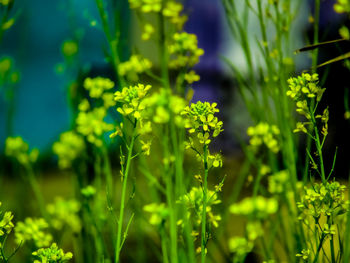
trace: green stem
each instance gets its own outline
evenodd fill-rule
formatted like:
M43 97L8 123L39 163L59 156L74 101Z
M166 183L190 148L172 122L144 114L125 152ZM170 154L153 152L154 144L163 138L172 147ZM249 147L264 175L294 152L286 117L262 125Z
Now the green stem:
M321 143L317 126L316 121L314 115L315 114L310 114L311 116L311 122L312 120L315 136L315 140L317 152L318 153L320 166L322 183L325 184L326 184L326 179L324 167L323 157L322 152L322 148Z
M120 31L117 31L112 34L108 21L108 16L106 11L104 8L103 4L103 0L95 0L97 5L100 17L102 21L103 30L105 34L110 50L111 54L112 62L115 72L117 78L119 82L121 87L125 86L125 81L123 77L119 74L118 65L120 64L120 60L118 50L118 36L120 33Z
M314 20L314 35L313 44L318 44L319 40L319 26L320 8L320 0L315 0ZM314 49L312 56L312 63L313 71L315 71L315 67L317 66L318 52L318 48Z
M136 134L135 136L137 120L135 120L133 128L133 133L130 144L128 147L128 154L126 162L126 166L125 171L122 178L123 182L122 188L121 199L121 204L118 223L117 241L116 245L115 258L115 262L117 263L120 261L120 257L122 236L122 229L123 221L125 206L125 200L127 184L127 181L129 173L130 165L132 157L135 139L136 139Z
M168 62L166 45L166 41L164 23L164 18L162 14L163 13L159 13L158 19L159 29L159 36L158 40L159 54L161 69L163 84L166 89L170 89L169 77L168 66Z
M160 227L161 229L160 228L161 244L162 249L163 261L165 263L169 263L168 256L166 241L166 236L164 228L164 227L163 223Z
M205 252L207 240L206 237L206 218L207 198L207 194L208 190L207 188L208 168L208 147L209 146L205 145L203 146L204 152L203 158L204 164L204 169L205 175L204 173L203 190L203 200L202 219L202 224L201 243L201 263L205 263L206 259L206 254Z
M35 176L33 169L30 164L29 164L25 166L25 167L29 181L29 183L38 202L39 208L42 215L47 221L51 221L50 220L48 213L46 212L44 199L38 183Z

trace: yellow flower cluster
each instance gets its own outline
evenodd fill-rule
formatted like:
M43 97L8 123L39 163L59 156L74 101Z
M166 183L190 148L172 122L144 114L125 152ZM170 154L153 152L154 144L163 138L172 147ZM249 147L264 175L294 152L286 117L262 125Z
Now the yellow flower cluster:
M101 98L102 96L105 92L106 91L111 89L114 88L114 82L107 78L99 77L95 77L97 78L86 78L84 82L84 88L89 91L89 96L92 98Z
M279 152L280 148L278 144L277 136L280 134L280 131L276 125L270 125L267 123L262 122L254 126L252 126L247 129L247 134L251 137L250 141L250 145L254 148L258 148L262 145L264 145L273 152L275 153Z
M2 217L0 221L0 237L4 236L5 235L10 234L14 226L14 225L12 222L13 216L12 212L8 211L7 211L4 213L0 212L0 214ZM2 204L0 201L0 208ZM1 245L0 247L1 249Z
M6 139L5 146L5 154L6 156L15 158L19 163L25 166L36 161L39 155L39 150L35 148L33 149L29 152L29 147L27 143L23 141L24 140L20 137L9 137Z
M42 218L35 219L31 218L26 218L24 222L18 222L15 228L15 240L17 244L20 244L27 241L34 241L35 246L39 248L42 247L46 247L50 245L52 239L52 235L44 231L49 227L49 226L47 222Z
M35 258L39 258L34 260L34 263L64 263L69 261L73 256L74 255L70 252L64 253L63 249L59 249L56 243L53 243L50 247L46 248L41 248L38 250L32 253L32 254Z
M240 258L251 252L254 246L254 243L247 239L243 237L238 237L238 236L230 239L228 245L229 243L229 248L231 252L235 254L237 258Z
M178 203L184 204L187 208L190 216L193 210L196 221L195 220L196 225L200 225L202 220L203 200L203 192L202 188L198 187L192 187L190 192L180 197ZM207 204L206 209L208 221L210 223L215 227L219 227L219 222L221 219L221 215L215 215L212 210L212 206L221 203L216 192L208 190L207 195Z
M172 114L174 117L175 124L180 127L183 127L185 123L184 119L181 113L186 106L187 102L181 97L174 95L170 93L166 90L162 88L159 92L155 92L149 97L144 100L144 105L146 110L145 113L149 119L151 119L156 123L162 123L160 124L168 123Z
M135 119L141 120L142 118L142 113L145 109L145 106L143 102L144 98L147 96L148 92L151 88L150 84L145 86L142 84L135 85L137 86L124 87L121 92L117 91L114 95L114 100L117 102L122 104L122 106L117 108L117 111L123 115L126 116L132 115Z
M126 76L129 81L137 82L139 78L138 75L148 70L152 67L152 65L151 61L145 58L143 58L139 55L132 55L129 60L119 64L118 67L118 71L121 76Z
M237 203L230 206L230 212L237 215L252 216L259 219L263 219L272 214L276 213L278 209L278 203L276 199L272 198L266 198L262 196L256 196L255 198L253 197L248 197Z
M304 262L308 262L308 261L310 254L310 249L303 249L301 252L296 254L297 257L302 259Z
M294 100L298 102L302 101L304 103L305 100L305 103L307 98L316 98L319 102L324 92L326 90L319 87L318 88L319 77L318 79L318 74L315 73L311 75L307 73L302 73L302 75L297 77L289 78L288 81L289 86L290 90L288 90L286 94Z
M323 87L323 89L318 86L319 79L316 73L311 75L306 73L304 73L296 78L292 78L288 79L289 88L290 88L287 92L287 96L291 97L296 103L296 112L303 116L310 121L306 122L298 122L293 132L300 132L307 133L308 131L306 127L314 122L313 118L315 110L310 108L310 104L309 100L316 98L317 101L320 101L325 90ZM328 126L329 112L327 107L322 114L314 117L319 118L323 124L322 133L325 137L328 133Z
M268 191L273 194L278 194L283 193L285 192L288 185L289 179L289 174L287 170L283 170L276 173L275 173L268 177Z
M184 32L180 33L175 33L173 36L173 43L169 45L169 52L173 57L173 59L169 61L169 67L174 68L188 67L192 67L199 62L199 57L204 54L204 50L198 47L198 43L196 34L191 34Z
M105 122L104 119L107 114L105 107L99 107L92 110L93 111L86 112L80 111L76 119L77 129L78 132L86 137L88 141L98 147L100 147L104 144L101 138L104 133L109 131L113 129L113 125Z
M169 18L171 23L172 23L177 26L178 29L182 29L182 28L184 24L187 20L187 16L183 15L182 17L180 14L181 13L183 9L183 5L174 1L170 1L168 2L167 2L163 10L163 16Z
M192 70L185 74L185 77L184 77L186 81L190 84L192 84L192 83L200 80L200 76L196 74L194 70Z
M81 224L80 219L78 215L81 206L79 202L73 199L71 200L65 200L58 196L53 203L47 205L47 211L51 216L52 220L50 222L55 229L60 230L65 226L69 226L73 233L79 233L81 229Z
M334 4L334 8L335 12L340 13L350 13L350 1L348 0L337 0L337 3Z
M53 151L57 156L58 154L59 161L58 159L58 164L61 169L70 168L75 159L77 158L84 152L85 148L85 144L83 139L80 135L73 131L69 131L62 133L60 136L60 141L54 143L53 146Z
M129 0L130 8L135 9L140 9L140 11L145 13L154 12L160 12L162 7L162 0Z
M181 114L185 115L188 119L188 121L184 126L189 129L189 133L196 133L200 143L208 145L211 141L211 137L215 137L219 135L222 131L223 122L218 120L218 118L214 116L220 110L216 108L217 103L213 103L205 102L198 101L197 103L193 103L185 108Z
M146 23L143 28L143 32L141 37L143 41L144 39L145 41L150 39L151 35L153 34L155 30L153 26L151 24L147 23Z
M298 209L299 207L301 213L298 219L302 220L310 216L314 217L316 220L322 216L335 216L343 214L349 210L349 201L346 201L345 194L346 186L342 185L334 180L333 182L324 184L313 184L310 188L305 187L304 192L301 198L301 202L297 202Z
M145 205L143 208L144 211L150 213L151 213L151 218L150 216L149 223L152 225L159 225L167 218L169 214L169 210L168 209L164 203L158 203L160 204L154 203L150 203L152 204Z

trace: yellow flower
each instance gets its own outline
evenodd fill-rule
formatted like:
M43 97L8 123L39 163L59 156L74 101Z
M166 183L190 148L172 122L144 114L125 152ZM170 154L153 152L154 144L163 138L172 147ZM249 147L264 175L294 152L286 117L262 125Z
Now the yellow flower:
M132 115L136 119L142 119L142 114L145 109L145 105L142 100L146 97L151 86L149 85L144 86L143 84L139 84L136 86L124 87L121 92L117 91L114 95L114 100L122 104L122 106L117 108L118 112L125 116Z
M189 71L191 72L185 74L185 79L189 84L193 84L192 83L200 80L200 76L196 74L194 70Z
M9 137L6 139L5 146L5 155L15 158L19 163L25 166L31 163L35 163L37 159L39 154L39 150L37 149L32 149L31 153L30 151L29 153L29 147L27 143L23 141L24 140L20 137Z
M175 33L173 36L173 43L169 47L169 53L173 57L169 62L169 67L174 68L188 67L192 67L199 62L199 57L204 54L204 50L198 47L197 35L187 33L185 32L180 33Z
M127 77L129 81L133 81L134 82L138 81L138 75L148 70L152 67L152 65L151 61L145 58L143 58L139 55L132 55L128 61L123 62L118 65L118 71L121 76L125 76Z
M97 77L95 78L86 78L84 82L84 88L89 91L89 94L91 98L101 98L101 97L105 91L112 89L114 86L114 82L107 78Z
M85 144L83 139L80 135L73 131L67 131L69 132L62 133L60 136L60 141L54 143L53 146L53 152L58 155L59 160L58 162L59 166L61 169L70 168L72 165L73 161L79 157L84 152L85 148Z
M79 112L76 121L77 127L77 131L81 134L85 136L89 142L97 146L97 147L101 147L103 143L101 137L104 133L113 129L113 125L108 123L104 122L104 118L105 118L107 113L105 107L95 108L89 112Z
M141 35L142 40L146 40L145 41L150 39L151 35L153 34L155 30L153 26L150 24L148 23L144 25L142 36Z

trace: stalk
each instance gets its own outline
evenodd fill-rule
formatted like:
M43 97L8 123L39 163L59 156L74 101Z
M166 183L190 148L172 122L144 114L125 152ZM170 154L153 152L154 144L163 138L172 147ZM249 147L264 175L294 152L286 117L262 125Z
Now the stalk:
M202 219L202 224L201 243L201 263L205 263L206 259L206 255L205 251L206 245L206 218L207 198L207 193L208 189L207 188L208 168L208 146L204 144L204 154L203 158L204 164L204 169L205 175L204 173L203 190L203 200Z
M50 220L48 213L46 212L44 199L38 183L35 176L33 169L30 164L26 165L25 164L25 169L26 169L29 181L29 183L36 198L39 206L40 211L43 217L48 221Z
M127 183L132 155L134 144L136 137L135 133L136 129L137 120L135 120L133 128L133 133L130 144L127 148L128 148L128 154L127 158L125 171L123 175L123 181L121 199L121 204L118 223L117 241L116 246L115 257L115 261L116 263L120 262L121 243L122 231L123 220L124 216L125 204L125 200Z
M118 45L119 43L117 37L118 36L120 32L119 31L112 33L108 22L108 16L106 11L104 8L103 4L103 0L95 0L99 13L100 17L102 21L102 26L111 52L112 64L114 68L116 76L119 82L121 87L125 86L125 79L119 74L118 65L120 64L120 60L118 50Z

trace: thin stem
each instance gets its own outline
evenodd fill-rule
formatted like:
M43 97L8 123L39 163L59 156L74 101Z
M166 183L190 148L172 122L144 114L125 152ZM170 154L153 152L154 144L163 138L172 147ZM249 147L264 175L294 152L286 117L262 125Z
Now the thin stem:
M127 180L128 178L131 160L136 136L135 131L136 133L136 128L137 120L135 120L133 128L133 133L130 144L128 147L128 154L126 162L126 166L122 179L123 181L121 199L121 204L118 223L117 241L116 245L115 258L115 262L117 263L120 261L121 243L123 219L124 215L125 205L125 200L127 184Z
M209 146L205 145L203 146L204 152L203 158L204 164L204 171L203 192L203 200L202 217L202 221L201 246L201 263L205 263L206 258L206 254L205 252L207 240L206 237L206 218L207 198L207 193L208 191L207 187L208 169L208 147Z
M97 5L100 17L102 21L102 26L110 49L112 61L116 76L119 80L120 86L125 86L125 81L123 77L119 74L118 65L120 64L120 60L118 50L118 37L121 31L117 31L112 34L108 21L108 16L106 11L103 5L103 0L95 0Z
M311 114L311 119L313 124L315 136L315 141L318 154L319 158L321 174L322 183L324 184L326 183L326 179L324 167L323 157L322 152L322 148L319 136L318 129L316 123L316 121L313 114Z
M25 167L29 181L29 183L38 202L39 208L42 215L47 221L51 221L50 220L48 213L46 212L44 199L37 180L36 179L33 169L30 164L29 164L25 166Z

